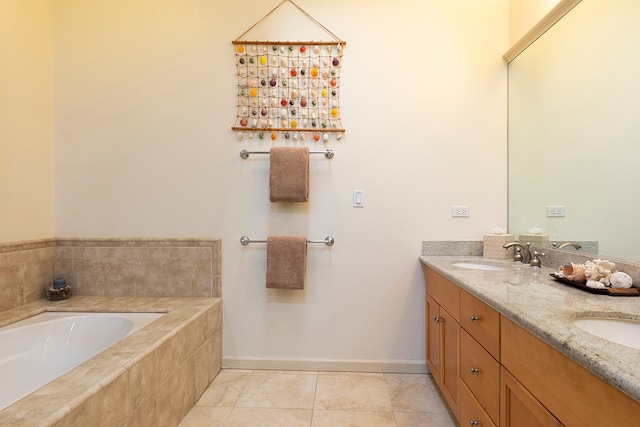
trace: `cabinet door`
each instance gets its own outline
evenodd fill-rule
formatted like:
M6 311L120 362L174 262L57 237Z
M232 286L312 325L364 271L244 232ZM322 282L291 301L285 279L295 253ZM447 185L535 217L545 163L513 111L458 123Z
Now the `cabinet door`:
M500 364L477 342L461 327L460 348L460 371L460 377L495 423L499 421Z
M466 291L460 290L460 304L461 308L460 325L479 343L498 361L500 361L500 317L498 312Z
M504 368L501 368L501 419L500 423L501 427L554 427L562 425L545 407Z
M496 425L491 418L484 410L478 401L464 383L460 383L460 427L495 427Z
M440 306L441 330L441 383L440 385L442 393L456 417L458 419L459 386L460 358L460 326L452 316Z
M427 294L426 301L426 331L427 335L426 340L426 357L427 365L434 379L439 386L441 384L440 375L441 370L440 365L440 325L442 321L440 317L439 308L438 304L431 298Z

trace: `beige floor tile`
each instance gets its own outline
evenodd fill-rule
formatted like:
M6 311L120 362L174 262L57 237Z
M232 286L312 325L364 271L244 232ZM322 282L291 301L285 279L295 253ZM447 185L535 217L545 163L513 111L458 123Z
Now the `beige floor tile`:
M218 407L194 406L180 423L178 427L224 427L227 420L233 409L232 407Z
M224 427L310 427L312 416L312 410L298 409L282 409L260 408L234 408Z
M258 408L313 409L315 391L318 374L314 372L280 371L254 371L236 403L236 407Z
M456 427L457 425L448 413L396 413L395 416L398 427Z
M447 413L447 409L434 385L432 380L429 376L422 374L384 374L385 379L391 396L391 400L394 411L399 412L416 412L439 413Z
M222 370L207 389L195 405L202 406L235 406L243 390L247 384L253 372L250 370Z
M314 410L313 418L311 427L335 427L339 426L344 427L396 427L396 424L393 412L348 411L318 410Z
M315 401L315 408L319 409L391 412L392 408L389 392L383 374L343 373L319 373Z

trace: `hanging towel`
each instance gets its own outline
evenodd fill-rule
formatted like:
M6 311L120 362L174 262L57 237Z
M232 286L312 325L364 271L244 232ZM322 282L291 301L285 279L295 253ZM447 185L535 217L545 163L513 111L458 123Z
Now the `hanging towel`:
M270 151L270 202L307 202L309 194L309 147L273 147Z
M267 238L267 258L266 287L274 289L304 289L304 285L306 273L307 238L298 236L271 236Z

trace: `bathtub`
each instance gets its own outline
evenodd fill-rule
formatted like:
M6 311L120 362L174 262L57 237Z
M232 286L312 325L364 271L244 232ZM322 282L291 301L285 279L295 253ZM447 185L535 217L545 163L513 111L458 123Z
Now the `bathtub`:
M114 344L162 316L164 313L100 313L78 312L45 312L7 326L0 328L0 411L105 350Z
M40 427L58 427L70 425L95 426L114 425L175 427L197 401L220 371L222 354L222 299L198 297L129 297L75 296L67 300L52 302L41 300L0 312L0 327L9 326L9 330L19 327L17 321L34 322L33 316L45 312L82 312L107 313L117 312L138 313L165 313L162 317L124 338L102 352L0 411L0 426L13 425ZM7 386L0 373L0 390Z

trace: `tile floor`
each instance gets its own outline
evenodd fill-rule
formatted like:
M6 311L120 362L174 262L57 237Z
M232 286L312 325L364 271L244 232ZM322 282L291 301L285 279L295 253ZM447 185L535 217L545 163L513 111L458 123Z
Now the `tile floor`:
M236 370L224 369L182 421L178 427L208 427L213 426L236 427L295 427L299 426L312 427L402 427L417 426L452 427L456 426L428 374L397 374L291 371Z

